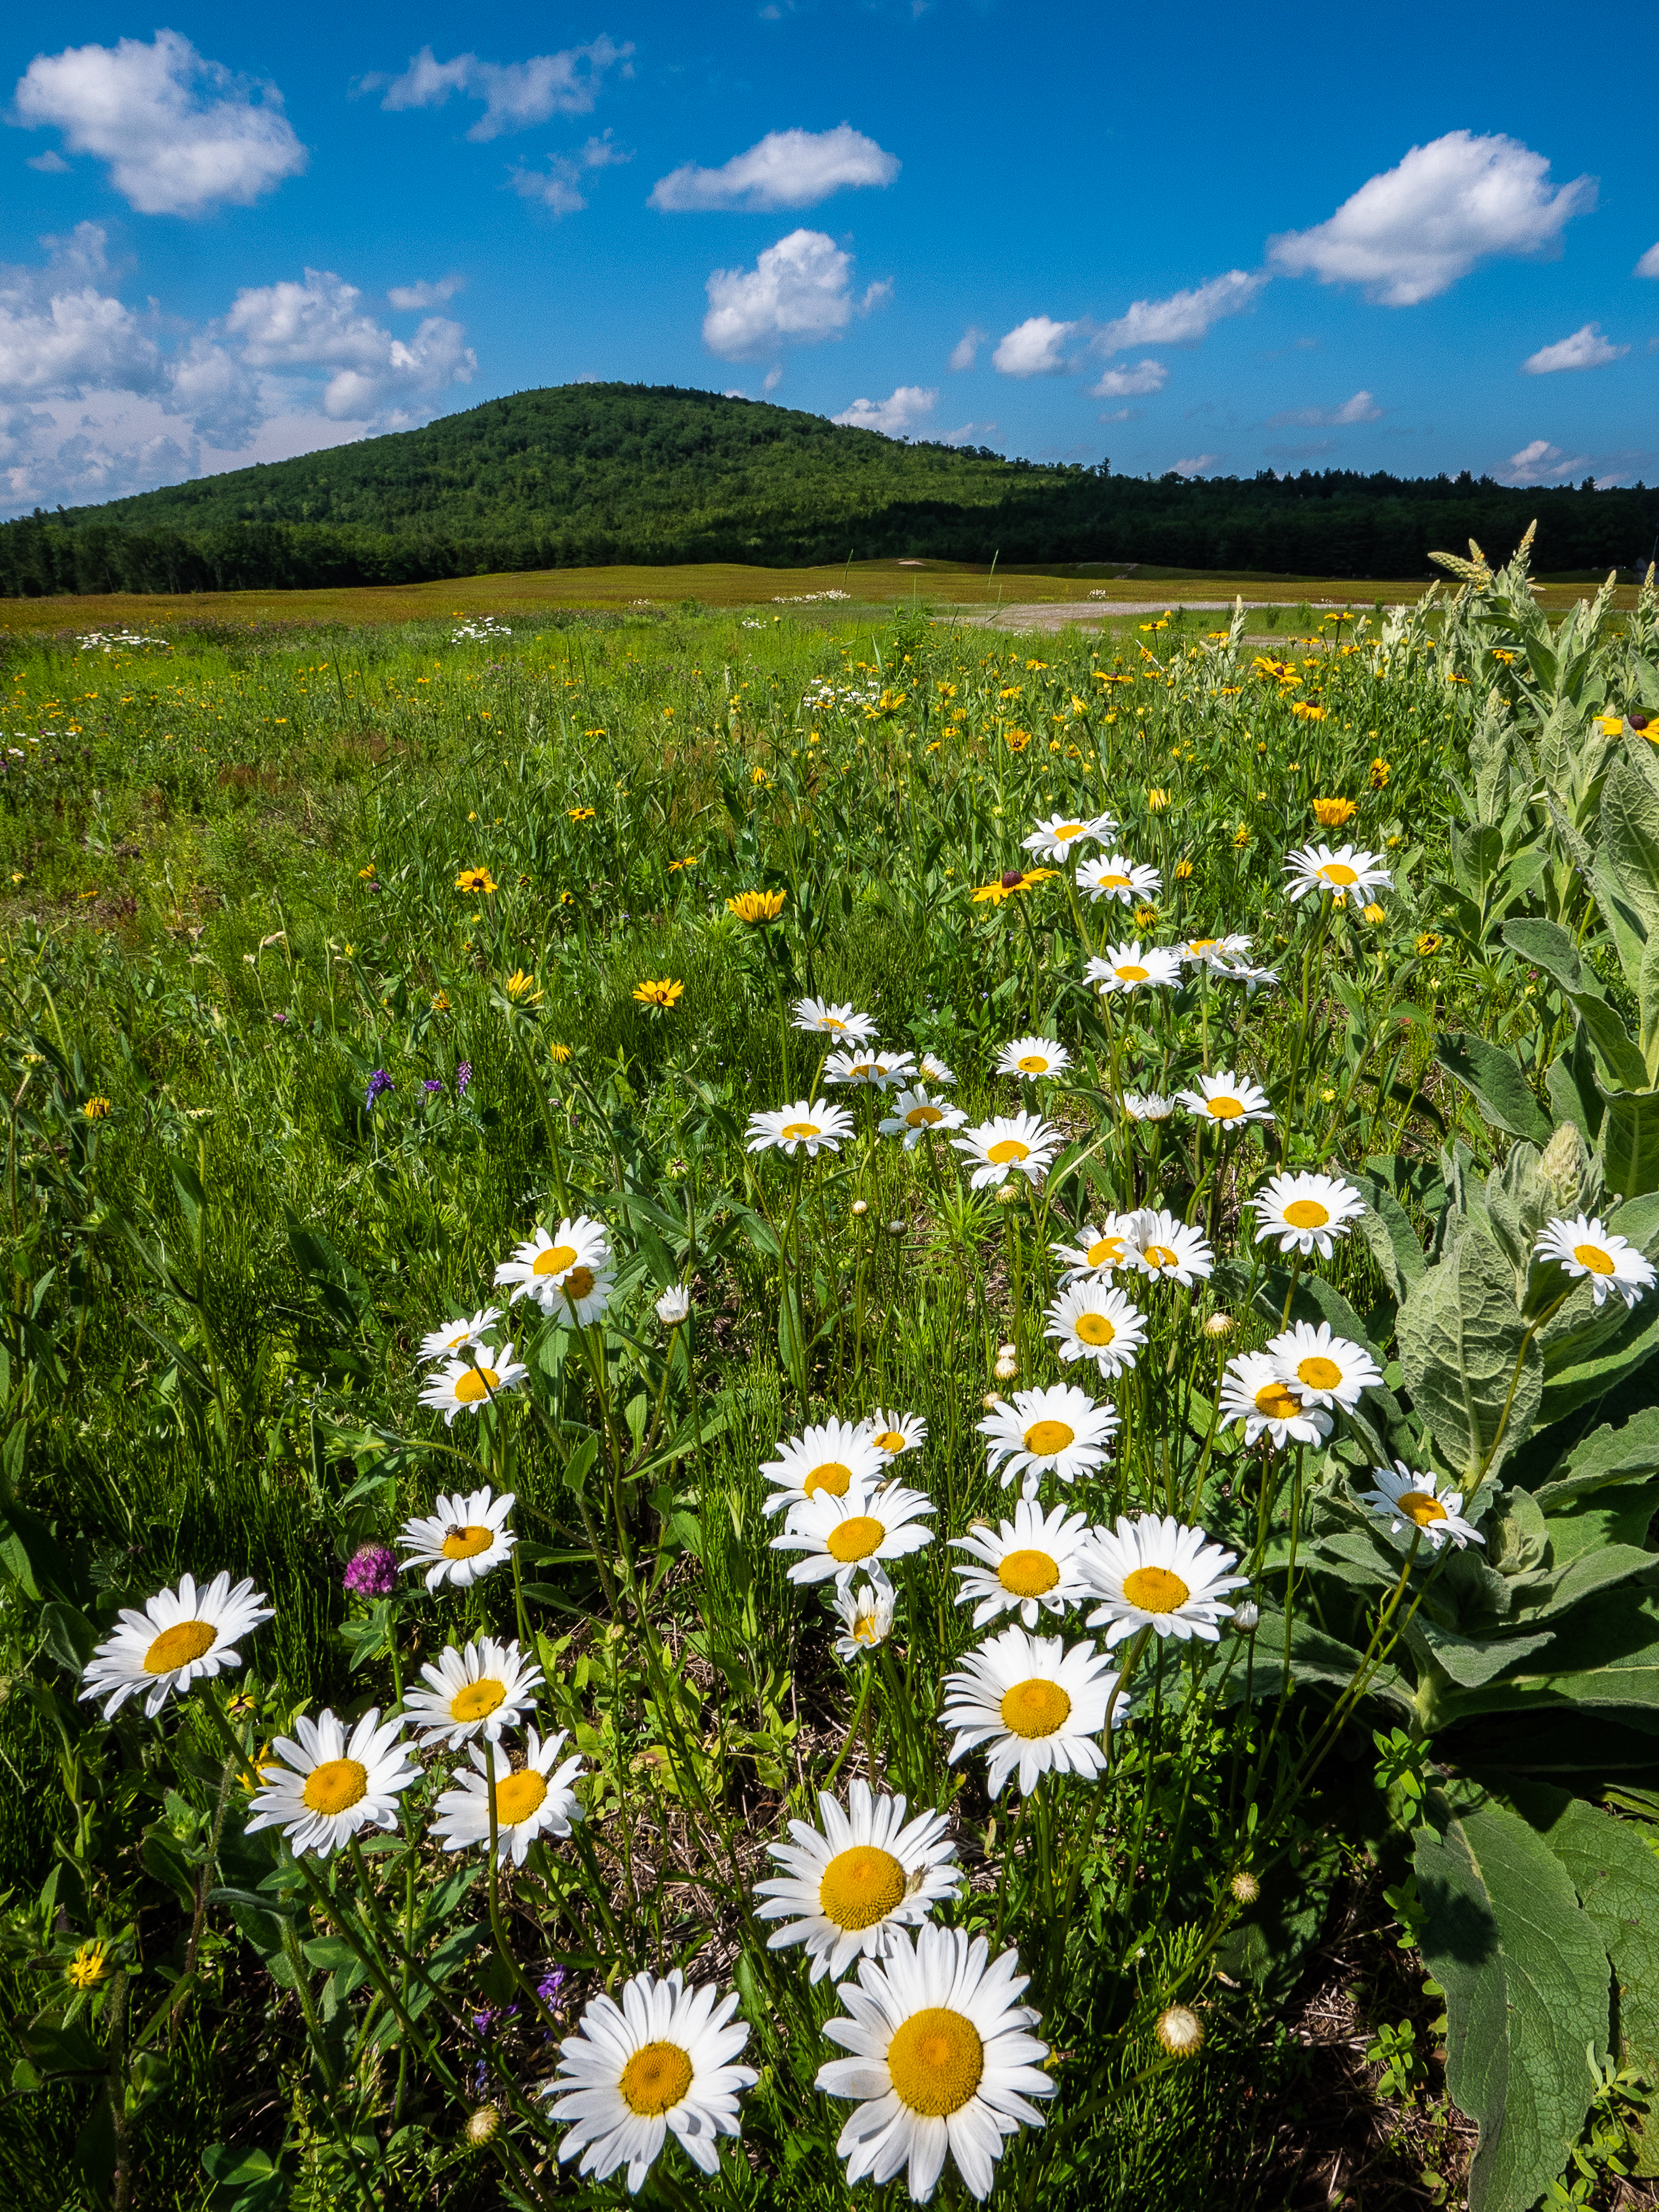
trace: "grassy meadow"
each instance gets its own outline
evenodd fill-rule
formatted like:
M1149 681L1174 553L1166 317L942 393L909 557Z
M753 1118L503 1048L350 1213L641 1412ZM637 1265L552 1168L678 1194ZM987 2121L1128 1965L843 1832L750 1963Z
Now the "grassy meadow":
M0 970L8 1092L0 1442L0 1991L12 2092L0 2106L8 2202L84 2211L644 2204L1109 2206L1651 2204L1659 2014L1654 1342L1659 1161L1644 937L1659 884L1626 884L1659 818L1653 592L1540 610L1522 561L1435 601L1276 621L1175 612L1031 636L967 627L1001 580L937 563L768 573L772 592L848 591L797 621L736 571L562 574L382 590L0 607ZM860 1830L839 1852L845 1954L820 1977L763 1909L775 1844L868 1788L940 1816L929 1841ZM635 2130L608 2165L546 2093L593 2007L673 1970L732 1997L732 2033L698 2045L661 1983L609 2100ZM114 1709L88 1693L125 1608L223 1571L259 1598L231 1662L172 1677L152 1613ZM512 1726L416 1738L409 1699L466 1648ZM1145 584L1019 576L1006 594L1107 611ZM404 1753L342 1735L295 1767L305 1729L403 1711ZM289 1761L329 1840L262 1816Z

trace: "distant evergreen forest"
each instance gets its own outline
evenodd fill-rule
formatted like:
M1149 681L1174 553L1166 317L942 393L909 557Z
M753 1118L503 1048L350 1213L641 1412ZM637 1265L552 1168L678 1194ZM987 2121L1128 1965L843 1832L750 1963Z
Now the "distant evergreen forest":
M1540 573L1644 568L1659 549L1659 491L1565 486L1520 491L1468 475L1412 480L1334 470L1248 478L1120 477L1109 467L1009 460L987 449L902 442L795 410L682 389L587 383L519 393L408 431L81 508L36 513L0 526L0 595L209 591L403 582L568 566L729 562L789 567L902 555L1020 566L1103 563L1350 578L1423 576L1431 549L1461 550L1474 537L1494 559L1505 556L1535 514Z

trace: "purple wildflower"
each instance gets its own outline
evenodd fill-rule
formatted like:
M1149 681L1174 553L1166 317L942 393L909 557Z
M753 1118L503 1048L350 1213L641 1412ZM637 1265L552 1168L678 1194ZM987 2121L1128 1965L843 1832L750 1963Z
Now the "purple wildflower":
M455 1079L458 1096L464 1096L471 1082L472 1075L472 1065L470 1060L464 1060L457 1065Z
M342 1584L347 1594L377 1599L389 1595L397 1588L398 1564L395 1554L389 1547L374 1540L362 1545L347 1564Z
M366 1091L366 1109L372 1109L380 1096L396 1087L392 1078L383 1067L372 1072Z
M424 1079L422 1086L423 1092L429 1094L441 1091L444 1086L440 1079Z
M562 2015L562 1991L566 1978L564 1969L556 1967L543 1977L537 1984L537 1996L541 2003L556 2018Z

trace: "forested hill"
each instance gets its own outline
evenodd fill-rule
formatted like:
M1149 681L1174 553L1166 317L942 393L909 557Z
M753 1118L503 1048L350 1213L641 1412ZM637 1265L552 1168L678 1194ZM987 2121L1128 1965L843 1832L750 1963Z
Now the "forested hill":
M0 594L210 590L404 581L556 566L726 561L780 566L908 555L1018 565L1101 562L1330 576L1410 577L1429 574L1428 552L1478 539L1492 557L1504 557L1534 514L1540 520L1537 564L1542 573L1646 566L1659 538L1659 491L1558 488L1516 491L1484 478L1401 479L1332 471L1287 477L1140 480L1077 465L1009 461L986 449L902 442L802 412L694 390L587 383L520 393L409 431L77 509L0 524Z

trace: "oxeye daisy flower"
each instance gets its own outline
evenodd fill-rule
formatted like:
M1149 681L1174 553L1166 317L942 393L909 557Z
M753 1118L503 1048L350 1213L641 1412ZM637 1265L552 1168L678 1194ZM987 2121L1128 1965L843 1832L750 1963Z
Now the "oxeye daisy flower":
M1220 1626L1235 1611L1228 1594L1245 1585L1246 1577L1227 1573L1237 1554L1208 1540L1203 1529L1184 1526L1176 1518L1145 1515L1119 1516L1115 1529L1097 1528L1085 1540L1079 1567L1092 1595L1104 1601L1087 1619L1090 1627L1105 1627L1107 1649L1144 1627L1153 1627L1159 1636L1218 1642Z
M1187 1290L1212 1274L1214 1264L1214 1249L1199 1230L1177 1219L1168 1209L1141 1209L1121 1218L1129 1267L1152 1279L1172 1280Z
M544 1743L533 1725L527 1731L526 1765L514 1771L505 1747L495 1741L468 1746L473 1771L459 1769L434 1808L433 1839L451 1852L489 1843L491 1790L495 1800L497 1864L524 1865L531 1843L544 1833L564 1838L583 1815L573 1786L582 1772L581 1759L574 1755L555 1766L568 1736L562 1729Z
M1310 844L1293 853L1284 864L1291 878L1290 894L1294 902L1311 893L1334 893L1345 898L1350 893L1366 898L1374 889L1392 886L1392 873L1381 865L1381 856L1346 844L1334 853L1327 844Z
M1117 834L1118 823L1109 813L1083 819L1056 814L1037 823L1032 831L1021 841L1023 848L1040 858L1063 863L1079 845L1085 842L1108 842Z
M1198 1090L1182 1090L1176 1095L1188 1111L1200 1121L1207 1121L1224 1131L1231 1131L1252 1121L1272 1121L1274 1118L1266 1092L1252 1081L1224 1068L1213 1075L1200 1075Z
M1223 1422L1243 1422L1247 1446L1265 1434L1276 1449L1290 1443L1317 1443L1330 1433L1333 1425L1328 1413L1308 1406L1285 1383L1279 1361L1261 1352L1236 1355L1224 1370L1218 1406Z
M1036 1502L1022 1498L1015 1504L1012 1519L1001 1522L995 1534L983 1522L971 1525L967 1534L950 1540L969 1554L971 1564L958 1564L954 1569L961 1583L957 1602L975 1604L971 1625L977 1630L1003 1612L1017 1612L1027 1630L1035 1628L1042 1612L1060 1613L1089 1594L1079 1570L1079 1552L1089 1526L1084 1516L1056 1507L1046 1513Z
M837 1589L832 1595L832 1602L842 1623L842 1632L835 1643L837 1655L846 1664L867 1656L892 1633L896 1599L894 1586L878 1563L869 1569L871 1580L854 1588Z
M1149 865L1137 864L1120 853L1106 857L1097 857L1079 866L1075 878L1078 889L1086 893L1092 902L1103 898L1132 906L1155 896L1161 888L1161 872Z
M516 1248L511 1258L496 1267L495 1286L512 1285L511 1303L527 1291L544 1312L566 1322L586 1327L601 1315L610 1297L611 1255L604 1224L586 1215L561 1220L553 1237L539 1226L529 1243Z
M403 1572L426 1569L426 1587L434 1592L446 1581L463 1588L507 1560L518 1538L505 1524L516 1499L512 1492L495 1498L487 1485L469 1494L439 1495L431 1515L410 1519L395 1541L414 1555L402 1563Z
M212 1679L226 1668L243 1664L236 1642L274 1616L264 1594L246 1579L232 1586L228 1573L222 1571L199 1589L191 1574L184 1574L176 1588L160 1590L142 1609L121 1608L116 1630L96 1646L83 1672L82 1698L104 1698L104 1717L110 1718L130 1698L143 1695L146 1717L154 1717L173 1692L185 1692L198 1678Z
M1120 1290L1085 1281L1062 1291L1047 1310L1045 1335L1055 1341L1060 1361L1066 1364L1079 1359L1092 1359L1104 1380L1135 1366L1137 1353L1146 1344L1145 1316Z
M803 1502L822 1492L834 1498L845 1497L852 1487L879 1483L886 1470L886 1455L871 1440L866 1423L853 1424L833 1416L824 1423L811 1425L798 1436L779 1442L776 1459L762 1463L761 1472L776 1488L763 1506L767 1516Z
M1030 1496L1042 1473L1052 1470L1060 1482L1069 1485L1078 1474L1090 1473L1103 1462L1110 1439L1120 1423L1112 1407L1097 1404L1075 1385L1062 1383L1015 1393L1012 1402L1000 1402L976 1425L988 1440L988 1475L1001 1471L1005 1488L1021 1474Z
M954 1147L974 1163L969 1184L974 1188L1002 1185L1011 1173L1018 1172L1035 1183L1041 1180L1064 1139L1060 1132L1036 1115L1022 1111L1012 1116L998 1116L967 1130L963 1136L951 1139Z
M629 2193L637 2193L672 2130L691 2160L707 2175L718 2170L718 2136L738 2135L738 2094L757 2079L753 2069L732 2063L749 2038L748 2024L732 2021L738 2001L735 1992L721 1996L713 1984L687 1990L683 1973L677 1968L661 1981L647 1971L633 1978L621 1989L621 2003L601 1991L585 2008L576 2034L562 2041L560 2070L547 2088L550 2120L572 2123L558 2149L562 2162L582 2154L580 2172L602 2180L625 2164Z
M514 1346L509 1341L498 1351L480 1346L477 1361L453 1360L428 1377L419 1394L418 1403L444 1413L447 1425L452 1426L458 1413L467 1410L476 1414L501 1393L518 1389L528 1376L528 1367L514 1360Z
M1305 1256L1317 1251L1321 1257L1330 1258L1335 1240L1346 1237L1352 1222L1364 1213L1365 1205L1358 1192L1347 1182L1313 1171L1275 1175L1249 1200L1257 1220L1256 1242L1279 1237L1281 1254L1298 1250Z
M1172 1117L1175 1109L1175 1100L1158 1093L1146 1094L1123 1094L1119 1102L1125 1114L1135 1121L1160 1122Z
M1573 1218L1551 1218L1534 1247L1535 1257L1559 1262L1571 1279L1589 1279L1597 1308L1615 1291L1630 1310L1656 1281L1656 1268L1626 1237L1608 1232L1600 1219L1581 1213Z
M345 1845L365 1826L387 1831L398 1824L398 1797L422 1772L409 1759L398 1717L381 1723L378 1709L371 1708L350 1729L331 1711L298 1718L295 1738L278 1736L259 1764L263 1786L251 1797L247 1831L278 1826L295 1853L310 1851L325 1858Z
M924 1548L933 1541L933 1533L921 1520L935 1510L926 1495L892 1482L877 1490L856 1484L842 1498L822 1490L793 1505L782 1534L771 1540L771 1547L804 1553L787 1570L789 1581L805 1584L833 1577L844 1589L860 1569Z
M948 1132L965 1126L966 1113L951 1103L931 1097L924 1085L899 1090L890 1114L878 1123L880 1134L901 1137L905 1150L913 1150L934 1130Z
M1434 1474L1413 1472L1406 1462L1396 1460L1393 1468L1373 1468L1373 1489L1358 1494L1360 1503L1390 1524L1390 1533L1396 1536L1421 1534L1437 1553L1449 1540L1461 1550L1472 1541L1485 1546L1486 1539L1462 1514L1463 1492L1449 1488L1440 1489Z
M931 1082L947 1086L953 1086L957 1079L954 1072L941 1060L933 1054L924 1053L921 1056L918 1066L918 1073Z
M1170 988L1180 984L1182 963L1179 955L1171 950L1142 946L1138 939L1107 947L1105 954L1091 957L1084 971L1085 981L1094 985L1102 997L1149 988Z
M926 1921L937 1901L954 1894L962 1881L945 1815L927 1810L906 1823L906 1797L873 1795L866 1782L854 1780L845 1811L828 1792L819 1793L820 1829L799 1819L789 1820L790 1843L775 1842L768 1849L782 1874L756 1884L756 1893L769 1900L757 1910L757 1919L788 1921L768 1937L769 1950L805 1944L814 1984L826 1976L838 1982L860 1957L883 1958L897 1947L901 1929Z
M746 1132L746 1148L750 1153L775 1147L792 1157L803 1147L808 1158L815 1158L821 1149L838 1152L841 1140L853 1134L853 1123L846 1110L821 1101L803 1100L780 1109L751 1114Z
M425 1364L434 1361L456 1358L475 1347L483 1347L484 1334L501 1318L501 1310L491 1307L478 1310L469 1321L453 1320L423 1336L416 1363Z
M876 1024L873 1016L855 1012L850 1003L833 1004L822 999L803 998L794 1004L792 1026L810 1034L819 1034L854 1043L866 1042L874 1037Z
M1026 1036L1015 1038L1003 1048L994 1066L995 1074L1029 1079L1049 1079L1062 1073L1072 1064L1069 1051L1057 1042L1037 1036Z
M825 2021L824 2034L853 2054L822 2065L815 2086L830 2095L860 2100L837 2139L849 2187L866 2177L882 2185L904 2167L911 2200L926 2203L933 2195L948 2152L971 2196L988 2196L1004 2140L1024 2124L1042 2125L1042 2116L1030 2100L1054 2095L1059 2083L1041 2067L1048 2048L1029 2033L1038 2016L1018 2000L1028 1982L1012 1948L989 1962L987 1939L927 1923L884 1961L862 1960L856 1984L844 1983L839 1993L848 2014Z
M1265 966L1256 965L1242 961L1218 961L1213 964L1213 972L1220 980L1243 984L1248 996L1253 996L1256 988L1276 987L1280 981L1279 971Z
M882 1050L875 1054L877 1071L874 1086L886 1091L914 1083L918 1073L913 1055L908 1053Z
M926 1419L915 1413L879 1408L861 1423L870 1442L889 1462L913 1450L920 1449L926 1442L928 1431Z
M1051 1770L1091 1778L1105 1763L1103 1751L1093 1739L1103 1729L1119 1677L1091 1640L1066 1647L1060 1638L1036 1638L1012 1625L966 1656L963 1665L945 1675L939 1725L957 1737L948 1757L951 1765L980 1746L990 1746L987 1787L994 1800L1015 1769L1022 1793L1029 1796L1043 1773Z
M862 1047L855 1050L830 1052L824 1063L823 1079L826 1084L848 1086L880 1086L884 1075L884 1055L872 1047Z
M1266 1348L1267 1356L1275 1361L1280 1376L1305 1405L1323 1407L1336 1406L1347 1412L1357 1406L1363 1390L1382 1382L1382 1373L1374 1358L1363 1346L1332 1333L1329 1324L1299 1322L1271 1340Z
M1234 933L1214 938L1194 937L1186 940L1179 949L1182 959L1189 964L1213 966L1248 951L1253 941L1249 935Z
M1119 1214L1109 1213L1098 1227L1087 1224L1077 1230L1073 1244L1054 1243L1049 1249L1062 1267L1062 1285L1066 1287L1083 1279L1108 1280L1116 1270L1127 1265L1127 1240Z
M485 1635L459 1649L447 1645L435 1663L423 1663L420 1671L427 1687L411 1690L405 1697L401 1713L414 1725L423 1747L455 1750L470 1739L482 1736L494 1742L535 1707L535 1691L544 1680L539 1666L525 1659L516 1641L501 1642Z

